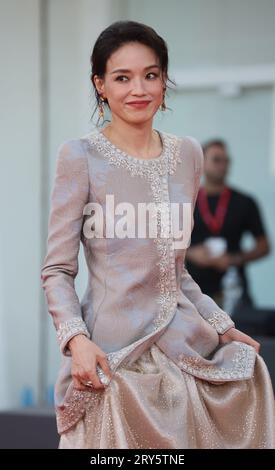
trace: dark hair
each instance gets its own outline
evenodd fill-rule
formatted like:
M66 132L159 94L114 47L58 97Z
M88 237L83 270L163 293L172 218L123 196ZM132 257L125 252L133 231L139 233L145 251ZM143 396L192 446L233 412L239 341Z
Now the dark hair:
M213 146L218 146L222 148L227 151L227 146L226 142L223 139L217 138L213 139L211 139L202 144L203 153L205 154L208 149Z
M93 85L96 101L95 108L91 118L91 121L99 105L100 99L99 95L94 83L94 76L97 75L102 78L106 71L106 65L110 56L123 45L130 42L138 42L151 48L156 54L158 58L162 73L166 76L168 81L175 85L175 84L168 76L168 50L166 42L159 36L153 28L142 23L131 21L118 21L113 23L100 33L94 45L90 60L91 68L90 79ZM109 108L109 106L107 98L105 102ZM164 87L168 87L167 82L166 82Z

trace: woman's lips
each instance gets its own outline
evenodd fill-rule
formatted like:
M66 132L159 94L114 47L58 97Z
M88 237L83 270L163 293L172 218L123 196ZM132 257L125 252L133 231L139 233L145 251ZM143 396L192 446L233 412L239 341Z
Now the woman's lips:
M150 102L151 101L140 101L136 102L130 102L126 103L127 105L140 109L138 108L143 108L147 106Z

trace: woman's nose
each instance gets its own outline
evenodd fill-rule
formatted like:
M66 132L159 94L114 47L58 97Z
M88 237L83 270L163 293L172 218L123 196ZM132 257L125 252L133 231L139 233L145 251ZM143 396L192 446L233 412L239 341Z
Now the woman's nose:
M143 95L145 94L145 90L144 85L141 79L136 79L131 83L133 83L132 92L134 94L138 94Z

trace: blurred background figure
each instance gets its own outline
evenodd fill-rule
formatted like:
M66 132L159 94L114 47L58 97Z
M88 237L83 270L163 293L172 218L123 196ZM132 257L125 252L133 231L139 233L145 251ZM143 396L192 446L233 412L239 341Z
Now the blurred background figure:
M194 214L194 227L191 239L191 243L186 255L186 265L190 273L200 286L203 292L213 297L215 301L229 313L231 314L238 303L253 305L253 298L250 291L245 268L246 264L266 256L270 251L270 246L259 207L254 197L243 192L226 182L230 165L230 159L226 143L220 139L207 141L203 146L204 158L204 182L199 191ZM252 249L244 251L241 247L242 237L247 231L253 236L255 243Z

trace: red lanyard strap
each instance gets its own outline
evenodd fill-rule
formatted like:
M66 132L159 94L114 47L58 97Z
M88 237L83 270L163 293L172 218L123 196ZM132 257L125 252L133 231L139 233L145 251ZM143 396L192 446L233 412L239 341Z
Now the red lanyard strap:
M227 187L224 188L220 194L219 197L216 209L214 215L210 212L208 200L207 195L205 188L201 187L199 190L198 199L198 206L202 219L209 229L213 234L218 234L220 231L223 225L226 213L227 213L229 202L231 195L231 190Z

